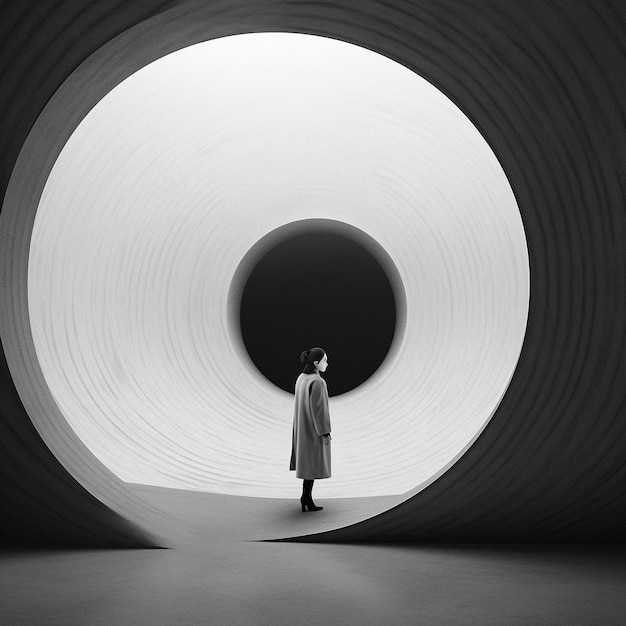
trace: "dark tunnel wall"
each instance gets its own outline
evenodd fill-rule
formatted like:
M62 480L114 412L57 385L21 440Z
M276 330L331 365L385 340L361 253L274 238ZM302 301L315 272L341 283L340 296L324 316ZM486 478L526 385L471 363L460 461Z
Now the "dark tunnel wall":
M626 535L626 452L624 320L626 316L626 215L624 204L626 149L625 106L626 96L626 8L620 1L489 1L435 0L380 2L346 0L324 3L308 2L236 1L211 3L91 1L27 3L16 0L0 4L0 24L2 88L0 96L0 182L3 196L20 149L36 118L63 80L93 52L130 27L169 8L162 18L202 6L208 32L226 34L264 30L298 31L335 37L379 51L417 71L445 92L474 122L497 155L516 195L526 230L531 268L531 298L527 333L519 364L503 401L483 433L465 455L432 485L395 509L355 526L304 539L318 541L589 541L622 542ZM1 394L0 488L3 502L2 541L59 544L148 545L147 538L84 490L53 457L35 431L22 406L3 359Z

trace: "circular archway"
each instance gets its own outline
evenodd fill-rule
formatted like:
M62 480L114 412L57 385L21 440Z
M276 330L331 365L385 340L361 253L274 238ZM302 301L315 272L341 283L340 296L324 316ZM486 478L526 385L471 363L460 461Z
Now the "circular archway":
M274 387L245 359L227 334L229 286L239 264L254 244L285 223L313 218L343 222L375 239L394 264L406 296L406 328L391 357L365 383L336 399L335 477L326 490L330 496L402 494L431 481L459 457L486 425L503 395L516 364L524 335L528 300L528 262L521 219L506 177L482 136L454 104L419 75L369 50L324 38L282 32L220 38L180 50L142 68L104 96L76 128L59 153L38 203L30 251L28 305L37 360L61 414L91 451L118 476L126 481L246 495L281 496L296 488L286 468L291 417L291 395ZM273 442L259 450L258 441Z

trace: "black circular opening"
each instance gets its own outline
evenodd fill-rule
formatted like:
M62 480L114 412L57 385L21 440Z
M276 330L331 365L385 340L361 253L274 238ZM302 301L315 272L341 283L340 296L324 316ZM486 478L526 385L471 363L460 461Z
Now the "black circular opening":
M330 364L324 375L331 397L352 390L367 380L381 365L390 349L396 328L396 304L390 279L376 257L360 243L344 235L330 232L313 232L294 235L275 244L259 258L249 274L242 292L240 310L240 330L245 348L256 367L270 381L286 391L293 392L295 379L303 367L298 358L302 350L315 346L325 348Z

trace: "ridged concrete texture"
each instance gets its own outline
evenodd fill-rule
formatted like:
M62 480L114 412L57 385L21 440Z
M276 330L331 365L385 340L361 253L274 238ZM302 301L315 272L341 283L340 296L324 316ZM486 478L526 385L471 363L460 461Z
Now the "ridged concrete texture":
M395 346L377 373L353 391L331 399L333 422L333 478L319 487L327 497L397 495L433 480L469 446L495 411L515 368L524 336L528 306L528 258L520 215L507 179L492 152L468 119L433 85L388 58L332 39L286 33L259 33L217 39L171 54L132 75L90 110L54 162L39 201L27 206L13 184L4 203L7 214L37 212L29 247L28 308L34 346L50 395L41 404L56 403L76 434L102 462L124 481L249 496L282 497L297 495L301 486L289 469L294 396L269 383L253 365L239 336L239 309L229 296L245 278L238 270L259 240L323 228L381 248L396 276L399 307ZM22 186L32 188L36 173L30 164L51 145L46 132L36 134L46 118L60 128L75 97L60 90L41 116L24 149ZM307 306L332 319L331 281L324 292L309 291ZM330 350L331 370L349 369L355 356L338 357L325 334L312 339ZM341 311L329 323L345 333L362 322L357 313L346 320ZM51 411L40 412L27 403L31 418L46 438ZM298 376L301 345L280 364ZM312 253L307 264L319 266L316 256L329 254L324 248ZM101 81L97 65L84 86ZM36 385L30 381L20 393L25 399ZM306 280L292 268L292 283ZM370 296L365 307L379 306ZM264 359L278 360L269 349Z
M78 68L63 90L75 88L66 125L46 129L55 139L55 149L40 154L35 169L53 165L45 160L59 151L80 119L81 103L98 101L108 86L169 51L214 37L253 31L292 31L323 35L362 45L396 60L431 81L472 120L498 158L515 195L526 234L530 264L530 306L525 339L517 368L499 407L476 442L442 477L395 509L354 526L310 538L314 540L355 541L623 541L626 521L624 401L625 225L624 202L626 59L623 47L626 12L618 2L484 2L436 1L405 3L355 2L298 2L153 3L62 3L23 10L18 2L3 5L4 85L1 118L3 190L36 118L64 80ZM3 493L15 492L10 519L4 519L5 538L37 538L39 529L48 528L48 541L69 542L77 522L101 542L117 542L113 520L121 517L154 532L156 523L147 505L142 506L115 476L104 469L60 418L58 438L46 433L46 442L59 457L70 441L73 457L59 465L36 434L15 390L27 381L14 381L7 372L3 380ZM27 310L25 281L27 257L12 253L28 240L32 223L8 223L3 215L3 286L21 311ZM37 368L35 353L23 340L29 335L28 320L7 331L6 319L15 319L14 309L3 311L3 347L8 351L24 350L24 361ZM33 188L22 187L25 205L33 202L46 182L33 178ZM84 89L86 67L101 69L103 80ZM98 515L82 484L108 508ZM40 490L43 475L54 476L60 487ZM15 171L25 173L31 164L19 163ZM26 460L32 474L18 470ZM89 64L78 67L94 51ZM138 539L128 531L125 541Z

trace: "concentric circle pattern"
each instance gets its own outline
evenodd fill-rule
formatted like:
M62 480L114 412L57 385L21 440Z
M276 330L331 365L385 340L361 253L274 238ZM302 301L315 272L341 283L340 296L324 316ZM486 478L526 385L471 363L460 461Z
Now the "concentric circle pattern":
M114 474L129 482L243 495L284 497L300 490L289 468L293 396L267 383L229 332L229 290L238 265L256 243L278 227L311 218L339 221L372 236L393 260L406 296L406 321L395 351L368 382L332 401L334 420L334 477L322 486L327 496L399 495L427 482L456 459L483 428L503 395L519 355L527 318L528 262L521 218L507 180L487 144L466 117L432 85L389 59L355 46L324 38L284 33L262 33L217 39L173 53L133 74L98 103L72 135L54 164L39 203L30 247L29 308L34 343L44 377L59 408L81 440ZM292 359L295 364L303 346L294 346Z
M1 336L10 369L2 370L2 488L14 504L3 520L4 536L33 541L116 543L142 540L121 518L152 528L148 510L130 496L119 479L96 459L68 425L49 392L35 349L30 326L27 282L30 242L35 211L52 167L73 132L94 105L124 79L151 62L185 46L238 33L277 31L309 33L354 43L389 57L428 79L462 109L495 152L515 194L527 240L531 274L528 325L519 361L504 397L482 434L444 475L402 505L371 520L313 539L399 541L623 541L626 524L624 407L626 283L624 191L626 59L622 43L626 30L624 4L607 0L596 2L506 3L424 0L414 4L342 1L327 3L218 2L52 3L45 14L24 9L17 1L2 4L4 90L0 126L4 149L0 174L6 191L0 223L2 259ZM415 287L406 280L421 270L415 251L361 223L355 223L378 240L396 262L410 300ZM369 395L395 371L391 362L368 388ZM423 232L414 220L405 220L407 233ZM477 286L467 277L468 294L477 294ZM30 417L42 433L45 445L33 430ZM407 329L411 328L412 307L407 305ZM45 431L35 414L48 416Z

